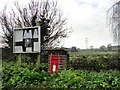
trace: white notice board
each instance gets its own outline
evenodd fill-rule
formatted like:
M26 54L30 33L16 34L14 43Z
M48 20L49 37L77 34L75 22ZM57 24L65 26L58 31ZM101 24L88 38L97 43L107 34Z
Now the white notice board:
M40 48L41 43L40 40L41 42L40 38L41 40L40 36L41 38L40 34L40 27L38 26L34 26L36 27L31 27L19 28L15 28L13 34L13 53L39 53L41 51Z

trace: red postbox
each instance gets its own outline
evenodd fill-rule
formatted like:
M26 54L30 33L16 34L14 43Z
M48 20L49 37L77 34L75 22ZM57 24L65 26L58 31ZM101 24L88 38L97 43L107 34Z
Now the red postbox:
M52 73L51 74L55 73L59 73L65 70L66 70L67 66L68 61L67 63L68 57L68 52L64 50L59 50L61 49L57 50L46 50L46 52L48 55L48 73Z
M60 57L56 56L51 56L51 74L55 73L53 72L57 73L58 69L58 58Z

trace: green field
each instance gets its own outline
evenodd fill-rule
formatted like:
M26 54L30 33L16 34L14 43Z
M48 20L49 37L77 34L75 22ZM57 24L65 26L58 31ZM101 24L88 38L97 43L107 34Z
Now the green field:
M119 59L120 61L120 55L119 57L118 52L75 52L73 53L74 52L70 53L69 64L71 68L76 69L83 69L92 70L99 71L104 69L107 70L112 69L116 69L120 70L120 63Z
M36 68L34 63L32 62L28 63L28 60L23 62L22 63L21 67L17 67L15 66L15 62L11 60L11 61L6 60L8 61L3 60L2 67L2 72L3 70L2 77L2 87L3 89L7 88L11 89L22 88L79 88L83 89L88 88L103 89L108 88L110 89L115 88L119 88L120 86L120 70L119 72L120 63L119 58L120 58L117 53L113 52L79 52L75 53L70 53L70 57L68 70L65 70L64 72L56 74L49 74L45 68L47 68L47 64L43 63L41 64L41 68L44 70L40 70ZM25 58L30 59L30 56L29 58L24 56L21 56Z
M84 51L80 51L82 52L69 52L70 56L74 56L87 55L109 55L107 54L111 55L118 54L118 52L104 52L100 51L102 52L98 51L94 52L95 51L88 51L90 52Z

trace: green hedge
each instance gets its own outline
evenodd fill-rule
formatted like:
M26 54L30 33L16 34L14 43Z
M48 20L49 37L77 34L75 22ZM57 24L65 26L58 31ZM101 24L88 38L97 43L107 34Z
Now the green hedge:
M2 89L9 88L9 90L12 88L16 89L19 88L119 88L120 86L120 71L114 70L102 71L102 69L99 73L94 71L86 70L67 70L61 73L55 74L50 74L44 71L40 71L33 67L33 64L29 64L25 63L22 64L22 67L16 67L14 66L14 62L3 62L3 66L2 68L3 72L2 77Z
M88 88L119 88L120 86L120 77L119 79L120 75L120 72L111 70L107 71L102 71L98 73L96 72L85 70L76 70L74 71L69 70L65 71L63 73L59 73L59 77L58 78L54 78L51 82L50 85L47 86L52 88L56 87L57 88L85 88L83 87Z
M3 62L2 69L3 73L2 78L3 81L2 82L3 88L8 87L12 87L16 88L23 87L33 87L40 84L41 82L45 80L45 77L49 77L51 75L49 74L43 70L44 71L38 71L40 70L36 69L32 63L28 65L27 63L22 63L22 66L20 67L16 67L14 66L14 62Z

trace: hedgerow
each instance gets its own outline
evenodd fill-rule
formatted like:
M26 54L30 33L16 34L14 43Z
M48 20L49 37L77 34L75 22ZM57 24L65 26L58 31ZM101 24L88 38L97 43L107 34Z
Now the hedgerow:
M71 70L73 69L66 70L61 73L55 74L50 74L44 70L40 71L39 70L35 68L29 68L30 66L29 64L28 68L26 64L26 67L18 67L14 66L14 62L3 62L3 66L2 68L3 72L2 77L2 88L36 88L119 88L120 86L120 71L116 70L110 70L104 71L102 70L99 72L87 70ZM31 66L32 67L32 63Z
M22 56L22 63L21 67L19 67L15 66L15 60L3 60L2 65L2 87L3 89L7 88L10 90L12 87L12 89L23 88L96 88L94 89L99 88L101 89L106 88L111 88L109 89L118 88L119 90L120 84L120 62L120 58L117 53L105 53L107 54L100 53L102 54L96 53L92 54L82 53L84 54L76 53L71 53L70 55L69 66L68 70L66 70L61 73L55 74L50 74L47 72L48 64L46 63L42 63L41 62L40 67L38 70L35 66L35 64L30 57L26 56ZM31 62L28 61L32 60L31 61Z

